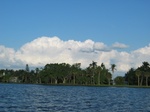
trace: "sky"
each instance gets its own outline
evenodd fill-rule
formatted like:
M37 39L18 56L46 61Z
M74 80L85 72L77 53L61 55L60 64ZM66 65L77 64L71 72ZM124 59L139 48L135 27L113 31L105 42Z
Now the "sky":
M30 67L36 67L43 66L48 63L57 63L66 62L72 64L78 62L82 62L82 68L87 67L92 61L96 61L99 64L103 63L109 68L111 64L116 64L117 71L116 75L124 75L123 73L127 72L131 67L135 68L143 64L141 63L145 61L150 62L150 0L81 0L12 0L14 1L6 0L0 0L0 68L4 69L16 69L23 68L28 63Z

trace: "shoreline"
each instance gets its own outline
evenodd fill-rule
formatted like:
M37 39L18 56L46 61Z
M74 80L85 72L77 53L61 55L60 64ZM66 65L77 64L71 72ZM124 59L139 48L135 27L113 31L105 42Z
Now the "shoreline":
M78 86L91 87L120 87L124 88L122 87L129 88L150 88L150 86L144 86L130 85L88 85L74 84L48 84L40 83L42 84L36 83L0 83L1 84L26 84L37 85L41 85L54 86Z

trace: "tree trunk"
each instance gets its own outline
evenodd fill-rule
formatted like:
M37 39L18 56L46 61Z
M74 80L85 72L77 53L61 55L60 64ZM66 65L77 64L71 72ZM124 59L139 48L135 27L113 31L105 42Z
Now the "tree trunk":
M138 75L138 87L140 83L139 77Z
M114 77L114 72L112 72L112 85L115 85L113 75Z
M146 86L148 86L148 76L146 76Z
M108 79L109 83L110 86L110 79Z
M93 83L95 86L95 76L94 78L95 75L93 70Z
M63 84L67 83L66 82L66 78L63 79Z
M92 82L93 78L91 75L90 79L90 83L92 86Z
M98 78L98 85L100 85L100 73L99 71Z
M73 82L74 80L74 85L76 83L75 78L75 74L73 74L74 78Z
M143 82L143 77L142 75L140 86L142 86Z
M53 80L54 79L50 78L50 84L53 84Z
M41 78L39 76L38 83L42 84L41 83Z
M55 84L59 83L58 82L56 78L55 80Z

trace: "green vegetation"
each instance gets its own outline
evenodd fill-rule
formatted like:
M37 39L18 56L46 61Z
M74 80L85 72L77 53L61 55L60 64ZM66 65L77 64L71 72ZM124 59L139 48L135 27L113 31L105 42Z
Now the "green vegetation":
M1 69L0 72L0 82L3 83L28 83L41 84L70 85L74 85L103 86L108 86L112 85L122 87L126 86L137 87L135 86L141 87L150 85L150 78L149 80L150 74L150 64L147 62L143 62L143 65L142 65L136 69L132 68L124 75L126 76L117 76L114 80L113 82L112 77L112 75L116 69L116 65L115 64L111 64L111 68L109 69L106 68L104 63L100 64L102 65L97 65L97 62L92 61L87 68L83 69L81 69L81 63L76 63L72 65L65 63L59 63L61 64L55 63L47 64L42 68L35 68L35 70L30 70L28 64L26 64L25 69L15 70Z
M103 63L99 66L96 61L95 63L94 60L87 68L83 69L81 69L81 63L76 63L72 65L65 63L59 63L61 64L56 63L46 64L42 69L38 68L34 69L36 70L29 70L29 66L30 65L26 64L25 70L15 70L17 71L11 70L7 70L1 69L0 72L0 82L7 83L13 82L18 83L26 83L45 84L52 84L77 85L110 85L112 81L112 75Z
M128 85L133 85L144 86L148 86L150 83L150 78L149 80L150 74L150 64L147 62L143 62L141 66L137 68L136 69L132 68L125 74L124 78Z

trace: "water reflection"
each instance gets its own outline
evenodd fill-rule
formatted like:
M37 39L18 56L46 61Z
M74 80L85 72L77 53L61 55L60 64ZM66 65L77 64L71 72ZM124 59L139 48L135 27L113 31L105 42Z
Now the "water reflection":
M95 87L73 86L53 86L22 84L0 84L1 91L0 92L0 111L16 111L20 112L20 111L24 112L28 111L33 112L37 111L42 112L40 111L57 112L89 112L146 112L150 111L150 97L149 93L150 89L134 88L122 88L100 87Z

